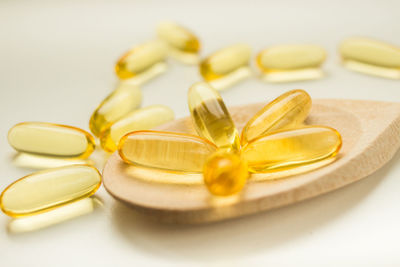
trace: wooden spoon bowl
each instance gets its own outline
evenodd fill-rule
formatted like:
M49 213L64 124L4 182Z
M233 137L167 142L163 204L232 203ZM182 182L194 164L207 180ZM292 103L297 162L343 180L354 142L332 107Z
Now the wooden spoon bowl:
M341 133L343 140L343 146L335 161L328 165L300 174L280 179L274 179L275 175L267 174L253 174L244 190L236 196L223 198L211 196L202 182L202 175L168 172L129 165L123 162L117 152L112 155L105 166L103 173L103 179L106 190L115 198L130 205L135 209L161 221L175 223L202 223L223 220L284 206L326 193L366 177L381 167L392 158L400 145L400 103L348 100L320 99L314 101L310 116L305 123L315 125L325 125L335 128ZM263 103L228 108L239 131L253 115L266 104ZM188 116L164 125L157 130L195 134L191 120Z

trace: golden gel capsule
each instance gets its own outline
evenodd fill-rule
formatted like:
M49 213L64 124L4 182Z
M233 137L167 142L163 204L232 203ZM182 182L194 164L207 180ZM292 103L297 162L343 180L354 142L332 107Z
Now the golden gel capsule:
M348 68L355 71L387 78L400 79L400 48L386 43L375 40L364 38L350 38L343 41L340 45L339 49L344 65Z
M241 144L243 145L252 140L268 132L283 129L292 128L301 124L302 124L307 117L311 108L311 97L303 90L292 90L285 93L269 103L247 122L241 133Z
M319 69L325 60L327 54L324 48L316 45L282 45L270 47L264 50L259 53L256 58L257 67L263 72L262 78L267 81L274 82L284 82L300 80L316 79L322 77L322 70Z
M4 190L0 196L0 206L4 213L10 216L15 217L30 215L43 212L87 197L95 193L100 186L101 182L101 175L95 168L87 165L72 165L72 166L56 168L34 173L24 177L11 184Z
M16 125L9 130L8 137L8 141L11 146L18 151L49 156L54 156L72 158L79 158L83 159L88 157L93 151L95 147L95 143L93 137L86 131L74 127L49 123L37 122L25 122Z
M264 50L259 53L257 57L257 64L260 69L265 72L278 71L283 71L299 69L312 68L317 68L323 63L326 58L326 51L322 47L314 45L282 45L278 46L275 46Z
M171 22L163 22L158 25L157 29L157 33L160 39L164 40L166 43L174 48L179 50L183 52L192 53L198 53L200 49L200 43L197 37L189 30L175 23Z
M136 110L131 112L110 126L104 131L100 135L100 139L101 145L104 150L109 152L113 152L116 150L120 140L124 135L130 132L141 130L146 130L154 128L160 125L168 122L174 120L174 114L172 110L168 107L163 105L153 105L147 107Z
M118 147L119 153L122 159L128 163L141 166L175 171L194 172L201 172L206 160L211 154L217 150L216 146L207 140L196 136L189 135L178 133L154 131L137 131L125 135L121 140Z
M200 136L205 138L216 144L219 148L237 151L240 149L240 139L237 130L227 109L219 93L208 84L204 82L200 82L195 84L189 89L188 96L188 103L195 129Z
M139 107L141 103L142 97L142 93L140 89L135 85L129 84L130 83L121 82L117 89L104 99L91 116L89 124L90 129L93 134L98 137L102 131L104 131L109 124L114 122L121 118L125 115Z
M116 64L115 69L117 76L121 79L126 79L131 78L146 72L147 71L158 63L163 62L165 59L167 54L167 50L163 42L159 41L151 41L138 46L129 51L122 56Z
M246 144L242 150L242 155L248 162L250 172L267 172L271 171L284 170L303 165L312 163L333 157L337 154L341 147L342 142L340 134L334 129L322 126L308 126L308 127L279 131L264 135Z
M248 176L249 176L247 164L245 160L235 153L223 152L218 151L211 156L209 158L204 166L203 173L204 182L208 189L213 195L222 196L226 196L234 194L240 192L246 183Z
M210 82L217 90L221 90L231 86L236 83L251 75L251 72L249 68L249 63L251 55L251 49L248 45L242 44L235 45L224 48L214 53L202 61L199 66L201 74L205 80Z

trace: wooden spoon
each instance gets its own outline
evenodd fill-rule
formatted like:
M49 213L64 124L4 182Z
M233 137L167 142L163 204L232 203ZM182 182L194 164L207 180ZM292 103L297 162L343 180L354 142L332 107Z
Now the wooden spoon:
M154 217L159 221L175 223L201 223L224 220L275 208L294 203L326 193L366 177L381 167L392 158L400 145L400 103L347 100L322 99L314 101L310 116L307 120L307 124L332 126L342 134L343 146L336 160L330 164L309 172L281 179L271 180L269 174L257 174L252 176L244 190L238 195L226 198L212 196L201 182L202 178L201 174L187 174L166 172L129 165L123 162L117 152L112 155L105 166L103 173L104 186L109 193L117 199L130 205L135 209ZM248 120L266 104L261 103L229 108L231 115L239 130L243 127ZM188 133L195 134L190 118L183 118L161 126L159 130Z

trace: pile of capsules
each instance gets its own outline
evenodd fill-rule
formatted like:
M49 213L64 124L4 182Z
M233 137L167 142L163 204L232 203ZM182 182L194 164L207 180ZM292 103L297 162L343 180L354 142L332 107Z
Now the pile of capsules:
M176 23L161 23L158 28L158 39L135 47L121 57L114 68L122 82L98 107L90 118L89 127L94 136L99 138L101 147L108 152L118 151L122 159L129 164L167 170L203 173L204 183L213 195L226 196L240 192L248 179L249 173L268 172L293 169L335 157L341 146L341 136L336 130L323 126L305 126L304 122L311 107L311 97L303 90L289 91L268 104L249 120L240 136L224 103L217 90L225 89L251 75L250 61L251 49L248 45L238 44L222 49L199 61L200 41L192 32ZM68 165L38 172L21 178L7 187L0 196L0 206L5 214L15 217L37 214L91 196L101 185L101 176L97 169L88 164L73 164L80 160L87 159L95 148L95 139L90 133L74 127L49 123L25 122L11 128L8 135L9 144L19 152L36 156L70 160ZM167 56L189 64L198 64L200 72L205 81L194 84L188 92L189 107L195 128L199 136L149 130L175 119L171 109L161 104L140 108L142 96L139 86L165 71ZM323 76L320 68L326 57L325 49L314 45L284 45L265 49L256 56L256 64L263 80L272 82L313 79ZM381 42L360 38L344 40L339 49L345 66L354 70L389 78L400 78L400 49Z
M240 192L244 186L249 176L249 172L254 173L273 172L297 168L300 172L302 166L322 161L334 157L340 149L342 142L340 134L334 129L326 126L305 126L304 122L308 115L311 107L311 98L304 90L292 90L280 96L266 105L247 122L240 135L219 93L207 83L199 82L190 87L188 94L188 103L194 127L199 137L180 133L156 131L138 131L127 134L121 140L119 144L119 154L124 161L130 164L171 171L190 172L203 172L204 183L213 195L226 196Z

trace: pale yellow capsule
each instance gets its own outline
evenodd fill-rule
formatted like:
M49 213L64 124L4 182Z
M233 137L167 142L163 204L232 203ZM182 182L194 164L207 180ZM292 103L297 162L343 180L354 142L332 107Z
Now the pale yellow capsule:
M100 135L100 139L101 145L104 150L109 152L113 152L116 150L120 140L125 134L135 131L144 130L148 130L173 120L174 118L174 114L172 110L168 107L163 105L153 105L133 111L111 125L104 131Z
M219 93L206 82L197 82L189 89L188 96L188 104L196 131L201 136L216 144L219 148L224 149L238 151L240 148L240 141L238 132L230 115Z
M389 78L400 79L400 48L386 43L375 40L364 38L350 38L343 41L340 45L339 49L344 65L350 69L356 71L368 74Z
M159 41L151 41L138 46L133 48L122 56L116 64L115 69L117 76L121 79L126 79L134 77L142 74L149 70L158 63L163 62L167 55L167 50L163 42Z
M115 91L114 91L101 102L92 115L90 119L89 126L90 129L93 134L98 137L102 131L104 131L109 124L113 123L125 115L139 107L141 103L142 97L142 93L140 89L135 85L130 84L125 82L121 82Z
M200 49L200 43L198 38L189 30L173 22L163 22L158 25L157 30L158 37L168 43L170 46L183 52L192 53L198 53Z
M271 131L292 128L301 125L307 117L311 108L312 99L304 90L292 90L283 94L269 103L250 119L244 127L241 134L241 143L243 145L261 135Z
M138 131L127 134L123 137L119 144L119 154L124 161L130 164L147 167L155 168L172 171L187 172L201 172L205 162L209 155L216 151L217 147L212 143L205 139L195 136L179 133L156 131Z
M101 174L93 167L85 165L72 165L72 166L56 168L43 171L31 174L20 179L10 185L4 190L0 196L0 206L4 213L10 216L15 217L30 215L43 212L87 197L95 193L100 186L101 182Z
M316 45L281 45L268 48L260 52L257 57L257 65L261 71L266 72L286 71L293 70L313 68L318 68L325 60L327 54L324 48Z
M81 129L69 126L49 123L37 122L25 122L16 125L9 130L8 137L8 141L11 146L18 151L42 155L72 158L79 158L83 159L88 157L93 151L95 147L95 143L93 137L87 132Z
M204 79L208 81L218 79L230 74L241 67L248 66L250 60L251 54L251 49L248 45L242 44L238 44L236 45L230 46L222 49L212 54L208 57L203 60L200 65L200 72Z
M246 144L242 150L242 156L248 161L249 171L254 172L268 172L280 170L284 170L304 165L313 163L333 157L337 154L341 147L342 141L340 134L336 130L329 127L319 126L309 126L305 127L273 132L261 136Z

